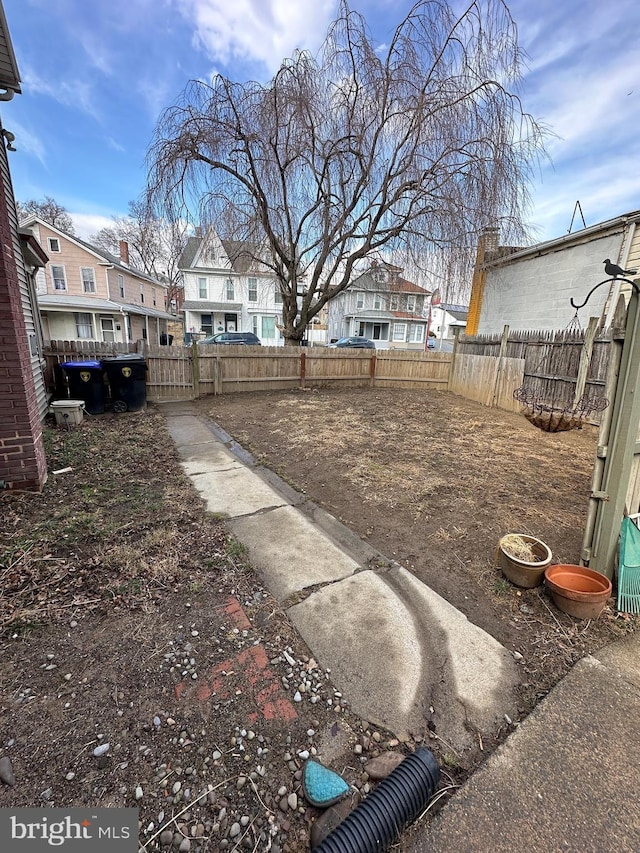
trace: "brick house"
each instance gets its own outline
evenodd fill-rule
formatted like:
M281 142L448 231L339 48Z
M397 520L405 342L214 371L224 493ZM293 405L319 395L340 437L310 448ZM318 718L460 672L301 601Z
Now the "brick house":
M46 263L47 257L32 235L20 232L7 154L7 149L12 150L13 135L0 124L0 380L0 489L32 490L39 491L46 481L47 470L42 431L42 420L47 406L41 352L42 336L34 289L35 272ZM6 102L21 92L20 78L3 7L0 1L0 100Z
M127 242L120 243L120 258L75 236L70 235L35 216L31 216L22 223L23 228L31 231L46 251L50 262L36 274L36 291L45 340L87 340L111 342L124 342L144 340L157 345L162 335L168 332L167 323L176 318L166 310L167 285L130 266Z

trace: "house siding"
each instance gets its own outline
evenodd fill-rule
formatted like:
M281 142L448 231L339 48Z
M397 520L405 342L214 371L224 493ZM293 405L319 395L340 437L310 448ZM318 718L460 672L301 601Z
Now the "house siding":
M41 415L44 383L38 357L31 354L30 336L35 335L35 322L28 281L18 235L15 202L5 146L0 147L0 233L2 237L0 249L0 485L4 488L20 490L40 490L46 480L47 472L42 433Z

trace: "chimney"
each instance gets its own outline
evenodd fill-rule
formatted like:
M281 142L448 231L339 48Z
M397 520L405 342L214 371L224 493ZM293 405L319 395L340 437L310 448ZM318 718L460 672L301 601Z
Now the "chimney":
M121 262L128 267L130 263L129 258L129 247L127 241L122 240L119 242L120 258Z

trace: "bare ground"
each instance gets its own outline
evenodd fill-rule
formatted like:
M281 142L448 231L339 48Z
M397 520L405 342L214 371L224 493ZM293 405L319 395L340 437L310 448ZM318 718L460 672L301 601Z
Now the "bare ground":
M410 749L352 714L244 558L242 548L205 509L181 469L162 417L151 409L137 415L92 417L70 432L50 426L45 432L50 473L43 495L0 493L0 759L10 759L16 784L0 784L0 806L139 806L142 850L268 850L287 853L308 849L309 829L320 813L305 803L299 784L304 750L316 750L365 795L370 786L366 764L380 753ZM444 393L328 391L246 395L198 401L195 408L218 422L259 459L343 521L387 556L395 557L515 652L526 675L520 704L523 717L579 657L636 628L637 620L616 615L612 601L597 621L580 623L556 611L543 589L519 592L492 565L499 536L514 530L538 536L550 545L557 561L576 561L580 546L596 435L582 432L553 436L538 432L524 420ZM429 742L441 765L443 788L459 783L509 731L507 725L469 757L451 755L433 732ZM265 685L280 704L260 699ZM107 741L111 745L103 757L92 752ZM235 600L247 621L228 605ZM293 695L302 686L300 704Z
M494 565L498 540L510 531L533 535L549 545L556 563L578 563L585 522L597 434L594 428L554 434L539 431L519 415L485 407L447 392L352 389L336 391L323 389L207 398L198 402L199 411L215 420L255 457L337 517L386 556L393 557L512 651L522 655L526 676L522 693L522 714L526 714L580 657L636 628L637 619L615 613L613 598L599 619L583 623L558 611L543 587L518 591Z

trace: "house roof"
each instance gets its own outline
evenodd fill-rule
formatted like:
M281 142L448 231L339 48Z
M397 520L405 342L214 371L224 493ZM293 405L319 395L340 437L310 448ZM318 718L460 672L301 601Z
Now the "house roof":
M353 280L348 288L351 290L356 290L360 287L381 292L404 293L420 294L425 296L429 296L431 292L420 286L407 280L400 276L393 274L401 268L385 264L380 264L369 269L362 273ZM387 281L381 282L376 281L373 277L373 273L382 268L393 273Z
M49 259L42 247L30 230L19 228L18 232L26 262L34 267L45 267Z
M88 251L100 260L122 271L151 283L156 286L167 288L167 284L133 267L123 264L120 258L100 247L98 247L64 231L34 215L27 218L21 225L22 231L25 231L33 225L38 224L54 232Z
M516 248L513 252L504 254L505 247L499 247L496 253L489 253L484 263L485 267L501 266L531 255L541 255L551 251L555 251L602 236L607 232L614 232L631 222L640 222L640 210L636 210L596 224L564 236L523 248Z
M389 290L393 292L412 293L428 295L432 292L420 286L401 277L398 277L397 280L389 283Z
M41 309L64 311L75 310L90 311L95 310L113 313L126 313L163 319L175 319L176 316L158 309L139 305L135 305L86 296L58 295L37 294L37 300Z
M0 88L11 94L5 99L9 100L15 93L21 94L20 76L11 40L7 22L3 6L0 1Z
M410 320L416 322L427 323L427 320L424 316L410 312L404 311L391 311L392 315L397 319Z
M468 306L453 304L440 303L433 308L439 308L446 312L458 320L466 320L468 316L469 310Z
M232 271L238 274L245 274L255 268L256 264L260 267L260 261L255 259L259 257L259 246L251 241L222 239L221 243L230 262ZM178 265L180 269L193 269L195 260L201 246L207 238L203 236L189 238L180 258Z

